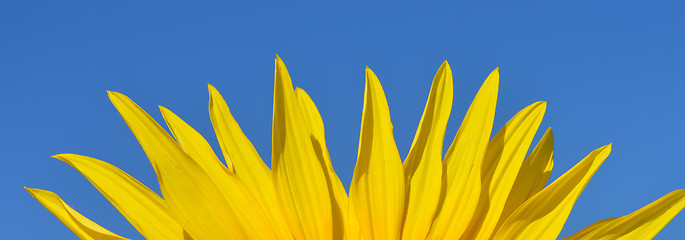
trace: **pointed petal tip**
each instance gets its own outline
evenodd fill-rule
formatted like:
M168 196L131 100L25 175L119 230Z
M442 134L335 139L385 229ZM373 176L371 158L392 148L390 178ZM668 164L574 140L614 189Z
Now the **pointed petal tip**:
M74 154L65 153L61 154L57 154L50 157L57 159L66 163L69 163L68 157Z
M534 107L538 108L542 108L543 112L545 109L546 111L547 103L546 101L540 101L533 103L537 106Z
M108 95L108 96L112 97L113 96L124 95L118 92L107 90L106 91Z
M284 62L283 61L277 53L276 56L275 61L277 66L282 65L284 65Z
M171 112L169 109L161 105L158 105L158 109L159 108L161 113L164 115L165 115Z

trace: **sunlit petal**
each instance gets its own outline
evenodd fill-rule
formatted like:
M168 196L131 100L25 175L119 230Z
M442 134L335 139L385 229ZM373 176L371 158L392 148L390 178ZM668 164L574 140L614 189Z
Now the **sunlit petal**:
M603 220L593 224L573 235L562 240L602 240L619 239L623 240L638 239L651 239L674 217L685 207L685 189L681 189L672 192L666 195L644 207L630 214L621 217Z
M181 147L207 174L212 179L226 199L228 205L236 212L236 217L244 227L247 232L253 232L252 237L259 239L269 239L278 237L282 239L291 238L286 225L285 224L279 229L272 224L280 222L275 219L280 218L281 214L271 214L255 199L253 195L244 183L232 172L227 169L219 160L203 137L175 114L166 108L160 107L162 113L167 124Z
M499 78L498 69L495 69L487 78L481 87L463 120L461 125L446 155L443 163L444 173L444 184L440 204L429 235L431 239L458 239L466 229L472 217L479 199L481 183L481 164L491 132L495 111L498 92Z
M297 88L295 92L306 121L310 131L312 143L318 159L324 167L324 171L326 178L326 182L330 192L330 196L332 207L333 229L333 239L355 239L350 236L358 235L358 230L352 229L346 229L345 223L347 222L348 208L348 195L343 185L338 176L335 172L331 163L330 155L325 140L325 134L323 121L316 106L310 97L303 89Z
M544 188L550 177L553 165L553 153L554 137L550 127L548 128L544 135L528 157L526 159L520 169L507 200L496 229L525 201Z
M331 200L323 165L317 158L304 115L297 99L290 77L284 64L278 56L275 61L275 77L272 152L272 163L274 180L277 196L293 235L299 239L331 239L333 228Z
M611 145L606 145L592 152L575 166L548 186L523 203L502 225L494 237L494 239L556 239L559 234L577 199L590 179L608 156L611 151Z
M80 214L66 204L59 196L52 192L44 190L32 188L25 188L29 193L54 215L76 235L83 240L119 240L128 239L117 235L104 228Z
M537 102L518 112L490 139L498 96L499 72L496 68L487 78L476 95L442 162L443 140L453 100L452 71L445 60L435 75L424 111L406 159L402 162L395 141L387 100L377 76L367 67L358 156L348 195L333 166L326 141L323 119L310 96L302 89L294 89L290 76L282 60L277 56L275 60L275 78L272 134L271 169L267 166L238 125L221 94L209 84L209 113L225 162L225 166L205 138L170 110L159 106L173 138L150 116L126 96L108 91L109 97L139 142L157 174L163 198L118 168L96 159L72 154L55 155L77 169L148 239L218 240L225 239L373 240L456 239L467 240L556 239L577 199L592 176L611 151L611 144L596 150L546 188L553 166L554 138L550 127L526 159L526 155L546 110L546 102ZM627 216L603 220L589 226L566 239L642 239L654 237L685 205L685 190L677 190ZM82 239L123 239L76 213L51 192L35 189L26 189Z
M92 158L84 156L72 154L59 154L61 155L52 156L69 164L83 174L123 215L144 237L151 239L157 238L178 239L183 239L183 230L179 224L168 213L163 199L151 190L135 179L123 171L108 163Z
M442 186L442 152L445 132L452 105L453 93L452 73L449 65L446 60L440 67L433 81L424 112L408 155L404 163L405 178L408 184L407 189L407 199L402 239L425 239L430 229L439 199Z
M122 116L134 134L156 170L163 196L171 213L191 236L195 239L223 239L236 238L249 239L248 235L237 218L234 209L230 208L221 192L216 185L203 169L184 152L180 148L172 138L144 111L127 97L119 93L109 92L110 99Z
M249 189L262 206L271 214L275 222L272 224L278 229L283 229L288 228L285 218L280 208L276 197L271 170L263 161L252 144L242 131L230 111L227 104L221 94L212 85L208 85L210 98L209 103L209 110L210 118L228 166Z
M357 215L361 231L365 239L400 239L404 203L404 195L405 185L402 163L395 143L389 111L384 92L376 75L367 67L366 72L366 84L357 163L355 167L353 178L350 188L350 206Z
M546 102L537 102L520 111L506 123L504 127L497 133L489 143L484 160L482 168L482 182L481 195L477 209L465 235L466 239L489 239L501 215L508 196L524 159L530 144L541 122L546 109Z

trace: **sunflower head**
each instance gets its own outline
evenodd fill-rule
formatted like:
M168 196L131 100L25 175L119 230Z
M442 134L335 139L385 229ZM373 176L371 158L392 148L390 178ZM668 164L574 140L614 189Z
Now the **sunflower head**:
M611 143L591 152L575 166L551 183L547 185L553 166L554 135L548 128L530 154L526 155L546 111L546 102L535 102L519 111L491 138L499 83L498 68L491 72L476 95L446 153L442 153L445 131L452 107L453 89L451 68L445 60L434 77L425 108L407 157L402 160L396 146L387 101L378 77L367 67L357 162L348 193L333 169L325 138L324 124L315 104L304 90L294 87L283 60L276 56L271 167L267 166L240 128L219 91L209 84L209 113L221 150L223 162L201 135L169 109L159 107L171 134L126 96L116 92L108 92L109 97L143 148L157 175L162 197L120 169L103 161L75 154L54 155L83 174L146 239L368 239L479 239L556 239L583 189L611 151ZM630 214L597 222L565 239L651 239L685 206L685 190L677 190ZM125 239L93 222L76 211L49 190L25 189L81 239Z

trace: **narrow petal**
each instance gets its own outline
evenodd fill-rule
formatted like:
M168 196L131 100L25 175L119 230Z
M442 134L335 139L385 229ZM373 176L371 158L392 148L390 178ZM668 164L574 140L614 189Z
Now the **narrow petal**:
M523 203L503 224L495 235L493 239L556 239L561 231L563 226L569 215L575 202L591 178L611 152L611 144L593 151L579 163L548 186Z
M234 210L229 206L220 190L203 169L182 150L165 130L137 105L127 97L119 93L109 92L110 99L122 116L140 143L156 171L162 193L170 212L190 235L193 239L249 239L248 235L238 219Z
M161 111L167 124L181 147L212 179L219 188L230 206L236 212L236 216L250 235L259 239L272 239L277 237L281 239L293 238L282 216L279 212L268 212L264 207L254 196L243 182L231 171L226 168L216 156L210 146L202 136L174 113L167 109L160 106Z
M242 131L230 111L227 104L222 96L214 86L208 84L209 96L210 96L209 105L209 112L211 121L228 167L234 171L253 189L257 192L265 191L265 189L272 189L273 185L269 168L263 161L252 144ZM273 194L261 193L267 196L273 196Z
M394 139L391 120L386 98L379 81L375 74L367 66L366 71L366 84L358 156L350 189L350 208L356 213L359 223L361 232L364 239L400 239L404 202L405 182L402 163Z
M330 196L323 165L317 160L317 156L312 143L306 120L300 107L289 75L285 65L278 56L275 61L275 77L272 152L272 162L274 182L276 189L276 195L292 232L296 239L332 239L333 227Z
M333 233L334 239L339 239L350 238L350 235L355 233L347 233L353 229L346 229L348 206L348 198L347 193L337 174L335 172L333 168L325 140L325 134L323 121L316 106L310 97L303 89L297 88L295 92L306 121L310 131L312 143L318 159L324 167L324 171L327 181L327 185L331 195L329 196L332 201Z
M168 213L163 199L151 190L135 179L123 171L116 167L100 160L84 156L73 154L61 154L54 157L67 163L83 174L123 215L146 239L183 239L183 229Z
M487 78L481 87L464 118L460 127L446 155L443 163L444 175L444 185L436 217L429 235L430 239L459 239L467 227L475 211L480 196L481 178L481 169L482 161L491 132L495 111L498 92L499 76L498 69L495 69Z
M489 239L501 215L508 196L533 138L542 120L546 107L546 102L537 102L520 111L510 120L505 125L493 138L489 143L484 159L482 170L482 182L481 195L476 212L467 230L467 239Z
M210 118L221 147L223 154L228 166L249 189L262 206L273 216L275 226L279 229L288 228L285 218L279 206L275 193L272 174L269 168L263 161L252 144L242 131L230 111L227 104L221 94L212 85L208 85L210 98L209 105Z
M550 127L548 128L544 135L528 157L526 159L520 169L506 203L496 229L509 217L514 210L515 210L528 199L538 192L543 189L549 179L553 165L553 153L554 137Z
M39 189L25 188L36 200L54 215L78 237L83 240L117 240L128 239L117 235L95 223L85 217L67 205L59 196L52 192Z
M452 105L453 93L452 73L449 65L446 60L440 67L433 81L424 112L408 155L404 163L405 178L408 184L406 208L402 239L425 239L431 227L440 196L442 185L442 155L444 136Z
M562 240L598 240L621 239L629 240L630 239L651 239L685 207L685 189L681 189L672 192L666 195L644 207L630 214L621 217L603 220L593 224L573 235Z

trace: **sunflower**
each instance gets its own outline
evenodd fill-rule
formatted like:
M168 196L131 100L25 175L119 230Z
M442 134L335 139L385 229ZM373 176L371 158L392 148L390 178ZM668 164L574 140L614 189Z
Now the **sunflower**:
M377 76L367 66L363 111L357 161L348 194L333 169L325 140L324 124L314 103L303 89L294 89L285 64L277 57L275 61L275 78L271 169L264 163L237 123L219 92L209 84L209 114L226 163L221 161L204 138L169 109L160 108L171 135L129 98L117 92L107 92L110 99L140 143L156 172L161 190L160 196L123 171L103 161L75 154L61 154L54 157L67 163L84 175L146 239L487 239L556 239L577 199L590 179L611 151L611 144L595 149L570 170L548 185L553 163L553 132L548 129L529 155L526 154L546 110L546 102L536 102L518 112L490 139L498 93L499 75L497 68L489 75L478 92L446 154L442 155L444 136L453 98L452 74L447 61L441 65L433 81L425 109L407 158L402 161L396 147L386 98ZM564 239L651 239L685 206L685 190L677 190L628 215L599 221ZM32 195L81 239L126 239L98 225L77 212L50 191L26 188Z

